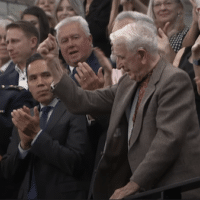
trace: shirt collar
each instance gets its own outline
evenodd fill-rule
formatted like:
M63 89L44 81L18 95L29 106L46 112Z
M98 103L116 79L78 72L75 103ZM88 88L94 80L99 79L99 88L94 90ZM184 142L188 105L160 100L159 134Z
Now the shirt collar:
M54 98L48 106L50 106L54 108L57 104L59 101L57 98ZM40 108L42 109L42 108L46 106L41 103L40 104Z
M5 72L11 62L11 60L8 61L8 62L3 65L0 69L4 72Z
M15 66L15 70L20 74L21 73L25 73L26 72L26 68L25 68L22 70L19 68L17 64Z

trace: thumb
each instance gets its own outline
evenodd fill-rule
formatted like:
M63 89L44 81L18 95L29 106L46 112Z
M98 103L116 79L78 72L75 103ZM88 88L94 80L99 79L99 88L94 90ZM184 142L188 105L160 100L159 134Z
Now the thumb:
M164 31L160 28L158 28L158 36L161 38L163 38L165 35Z
M168 27L169 29L170 22L167 22L164 27L163 30L163 31L165 34L166 35L167 35Z
M35 106L34 109L34 116L38 118L39 118L39 112L37 106Z
M97 75L100 81L103 82L104 82L103 69L101 66L98 71L98 74Z

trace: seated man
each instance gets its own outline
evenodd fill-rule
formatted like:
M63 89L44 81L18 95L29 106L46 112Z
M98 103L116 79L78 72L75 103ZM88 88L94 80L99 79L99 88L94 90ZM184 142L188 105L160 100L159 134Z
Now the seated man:
M33 107L36 103L33 99L29 91L28 92L26 73L25 67L26 65L26 60L36 51L38 44L39 34L36 29L32 24L28 22L19 21L17 22L9 23L4 30L1 35L2 38L6 38L7 48L7 53L11 58L12 61L10 62L5 71L0 77L0 111L1 109L0 116L0 125L2 129L0 136L0 154L1 156L3 152L1 152L2 145L1 142L5 144L2 146L7 147L9 140L9 136L10 138L12 132L13 124L11 120L11 114L12 110L20 108L24 105L29 107ZM4 147L4 153L5 153L6 149Z
M18 198L29 199L81 199L86 198L84 189L84 185L80 182L84 172L85 160L88 144L88 140L85 116L80 115L76 116L68 112L63 103L51 93L50 85L53 80L52 74L50 72L47 68L46 61L38 54L34 54L27 62L27 73L29 89L34 99L40 103L39 108L39 112L37 107L30 111L30 109L24 106L22 109L15 110L12 112L13 122L16 128L13 131L12 139L7 151L2 160L2 171L5 177L6 178L18 183L20 186Z
M58 49L55 38L51 35L39 46L38 50L46 60L49 69L52 73L54 78L54 82L52 86L54 94L58 96L73 113L89 113L93 114L102 113L111 113L110 122L107 134L106 143L102 157L99 163L95 178L93 189L93 195L94 199L121 199L137 192L168 185L196 177L200 175L199 167L200 163L200 141L199 126L191 82L187 74L181 70L173 67L168 61L160 56L158 52L157 30L155 26L147 22L139 20L111 34L111 41L113 45L113 51L117 58L117 66L119 69L123 68L126 73L120 80L117 85L94 91L87 91L80 88L65 74L60 66L58 56ZM200 198L200 192L191 191L190 196L183 195L183 198L196 199ZM179 190L175 193L169 194L167 198L180 198ZM79 70L83 71L89 66L85 63L78 63Z
M55 27L56 31L56 35L61 52L61 53L67 64L67 68L69 69L71 78L84 89L87 89L91 90L95 87L92 85L87 86L87 88L84 87L84 81L81 81L77 82L76 77L77 72L76 69L77 65L78 67L78 62L86 62L97 75L101 66L100 65L97 58L94 53L93 50L93 46L92 37L89 29L88 24L85 19L80 16L75 16L73 17L67 18L63 20Z

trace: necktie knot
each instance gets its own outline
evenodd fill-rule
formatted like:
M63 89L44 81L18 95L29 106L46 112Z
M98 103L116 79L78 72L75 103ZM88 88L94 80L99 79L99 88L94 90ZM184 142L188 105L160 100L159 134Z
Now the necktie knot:
M49 114L47 113L51 110L52 106L46 106L41 109L42 113L44 113Z

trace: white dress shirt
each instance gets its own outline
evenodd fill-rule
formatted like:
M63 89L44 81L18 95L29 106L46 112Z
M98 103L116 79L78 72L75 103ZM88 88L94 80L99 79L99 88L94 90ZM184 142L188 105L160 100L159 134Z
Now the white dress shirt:
M26 68L22 70L19 68L17 64L15 66L15 70L19 73L19 77L18 86L20 86L26 89L27 91L28 89L28 85L27 81Z

